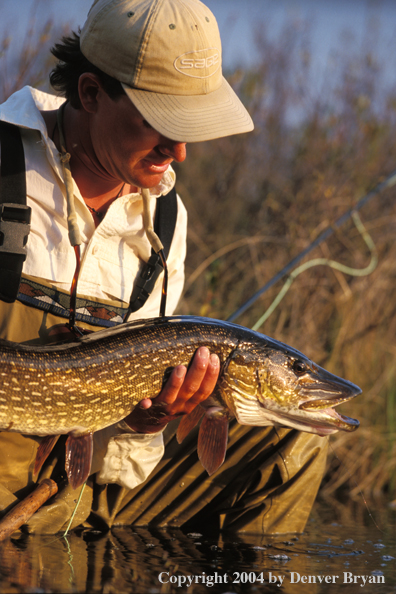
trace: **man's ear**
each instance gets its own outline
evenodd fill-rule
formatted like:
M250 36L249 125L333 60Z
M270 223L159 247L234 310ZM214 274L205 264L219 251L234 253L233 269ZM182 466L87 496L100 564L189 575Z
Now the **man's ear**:
M78 90L82 108L89 113L96 113L98 104L99 96L104 92L102 84L99 77L96 74L87 72L81 75L78 82Z

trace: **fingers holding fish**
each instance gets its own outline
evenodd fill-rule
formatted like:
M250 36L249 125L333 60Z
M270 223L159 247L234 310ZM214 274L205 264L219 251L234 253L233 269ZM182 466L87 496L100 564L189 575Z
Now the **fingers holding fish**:
M211 395L215 387L218 377L220 368L220 364L218 356L210 353L206 347L200 347L195 355L189 368L181 383L180 380L182 376L178 376L180 366L175 369L161 393L155 400L157 402L162 402L166 404L165 409L168 415L176 417L181 415L190 413L195 407Z
M182 386L187 370L185 366L180 365L175 367L161 392L154 400L148 399L142 400L124 420L134 431L141 433L152 433L160 431L175 417L169 415L167 411L167 400L174 401L177 397L178 393Z
M206 347L200 347L196 353L188 370L181 365L175 367L160 394L151 403L145 402L139 404L125 420L129 426L137 432L148 433L156 432L165 427L167 423L182 415L189 413L200 403L210 396L214 389L219 375L220 365L218 356L210 353Z
M219 357L215 354L210 354L209 361L206 370L198 389L193 391L189 399L185 403L183 412L188 414L199 404L208 398L213 393L219 376L220 368L220 364ZM185 383L186 383L190 370L188 371Z

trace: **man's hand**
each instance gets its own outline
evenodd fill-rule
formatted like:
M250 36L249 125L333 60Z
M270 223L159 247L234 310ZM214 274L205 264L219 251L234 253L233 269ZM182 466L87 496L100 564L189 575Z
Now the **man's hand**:
M144 399L139 404L125 420L132 429L140 433L152 433L157 432L164 428L167 423L175 419L181 415L190 413L194 408L208 397L214 390L220 370L220 363L217 355L210 355L209 349L205 347L200 347L195 354L188 372L185 366L180 365L174 368L167 382L161 392L154 400Z

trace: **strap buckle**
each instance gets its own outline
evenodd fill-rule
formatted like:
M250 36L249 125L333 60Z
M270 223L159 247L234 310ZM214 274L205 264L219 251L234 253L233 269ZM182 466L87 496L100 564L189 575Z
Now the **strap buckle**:
M26 245L30 229L31 213L31 207L25 205L9 203L0 204L0 253L5 253L23 256L24 261L26 258Z

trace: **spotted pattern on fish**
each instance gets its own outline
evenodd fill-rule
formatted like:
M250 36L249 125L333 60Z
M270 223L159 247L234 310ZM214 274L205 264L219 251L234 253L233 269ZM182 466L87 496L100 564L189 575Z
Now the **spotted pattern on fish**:
M237 325L210 319L182 316L132 322L88 335L75 343L55 346L35 347L0 341L0 365L2 382L0 392L0 429L39 435L78 434L91 433L124 419L143 398L153 398L158 395L172 368L179 364L188 365L199 346L205 346L218 355L222 366L216 394L217 402L243 422L243 415L250 419L249 424L265 424L266 408L273 408L271 415L279 408L287 416L291 409L298 411L302 401L309 400L316 389L323 400L323 384L334 381L334 399L344 391L343 400L360 392L359 388L322 370L299 352L275 340ZM326 422L335 429L348 429L348 422L328 414ZM293 372L294 361L301 361L308 367L304 378ZM299 411L299 415L312 419L320 414L310 410ZM265 420L255 423L254 416L258 414Z

